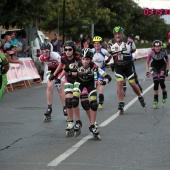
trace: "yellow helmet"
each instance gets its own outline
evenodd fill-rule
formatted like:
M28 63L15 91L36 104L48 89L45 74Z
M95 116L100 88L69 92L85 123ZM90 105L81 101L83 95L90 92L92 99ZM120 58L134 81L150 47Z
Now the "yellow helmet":
M100 36L96 36L93 38L93 42L102 42L102 38Z

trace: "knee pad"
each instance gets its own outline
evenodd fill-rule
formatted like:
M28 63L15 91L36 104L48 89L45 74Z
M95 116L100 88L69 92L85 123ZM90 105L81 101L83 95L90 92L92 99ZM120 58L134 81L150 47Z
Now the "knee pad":
M103 94L99 94L99 102L103 102L104 100L104 95Z
M155 78L153 82L154 82L154 90L158 90L159 86L159 82L158 78Z
M90 106L91 110L96 111L97 111L98 105L97 100L94 100L90 102Z
M67 109L68 108L72 108L72 98L66 98L65 101Z
M79 98L77 96L73 96L72 100L72 104L73 108L77 107L79 104Z
M160 85L162 89L165 89L166 87L165 83L165 79L162 75L160 78Z
M81 101L82 108L85 110L89 110L90 109L90 105L89 100L84 100L86 101Z

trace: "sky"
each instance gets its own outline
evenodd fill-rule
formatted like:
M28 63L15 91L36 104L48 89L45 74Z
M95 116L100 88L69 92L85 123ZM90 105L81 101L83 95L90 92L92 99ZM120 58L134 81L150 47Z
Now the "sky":
M170 9L170 0L135 0L133 1L138 2L141 7L145 8L149 8L162 9Z

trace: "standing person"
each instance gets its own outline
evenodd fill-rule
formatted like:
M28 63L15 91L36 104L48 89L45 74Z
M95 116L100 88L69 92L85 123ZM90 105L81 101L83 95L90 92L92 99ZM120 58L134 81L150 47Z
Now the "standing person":
M48 77L53 74L56 69L61 61L61 56L56 52L50 52L50 50L48 49L43 49L42 51L42 55L40 55L39 60L46 63L48 66L48 70L47 75ZM45 114L44 113L45 117L44 122L46 122L50 121L51 117L52 110L53 94L54 86L58 86L53 84L56 82L54 81L49 81L47 77L47 89L46 93L47 103L48 107ZM63 90L64 84L63 80L60 87L57 87L57 90L61 100L61 102L63 106L63 110L64 116L66 119L67 121L67 115L65 103L64 88ZM61 68L54 78L55 79L57 78L62 71L62 68Z
M50 49L48 50L53 51L53 46L49 41L49 37L44 37L44 44L43 42L41 46L42 50L44 48Z
M76 98L73 97L73 89L75 81L75 76L71 75L70 72L67 72L65 76L65 85L64 83L65 99L68 116L68 123L66 129L66 136L69 137L74 135L74 132L80 129L81 126L82 128L82 123L80 119L80 113L79 108L76 102L77 101ZM77 52L76 54L76 46L75 42L71 41L66 41L64 44L64 54L61 58L61 62L58 67L55 71L49 78L49 79L51 82L54 78L63 67L67 68L71 63L74 63L80 60L80 56ZM75 114L76 122L74 126L73 117L73 112ZM62 77L62 76L63 75L59 76ZM63 73L64 75L64 72Z
M5 93L7 83L7 79L6 74L8 72L9 68L9 63L5 55L1 52L0 53L0 100L2 99Z
M53 45L53 51L55 52L59 52L60 54L61 50L61 46L59 37L58 33L53 34L55 35L54 39L51 40L51 44Z
M143 97L142 95L141 97L141 93L138 85L136 84L134 74L132 67L132 59L131 46L124 42L123 39L123 28L119 26L118 26L113 29L113 30L115 42L113 44L112 42L111 50L111 54L112 52L115 68L115 74L117 82L117 92L119 100L118 109L119 111L120 109L120 113L123 113L124 109L124 96L123 85L125 77L127 78L129 83L133 90L136 94L143 108L144 106L144 109L146 104Z
M110 56L109 52L105 49L100 46L102 46L101 42L102 44L102 38L100 36L96 36L93 38L94 48L92 49L93 53L93 62L100 68L104 71L106 71L105 58L105 56L110 57ZM104 77L98 73L97 74L97 88L99 95L99 108L102 108L103 107L104 97L104 89L102 84L100 83L99 82L104 79Z
M164 106L166 102L167 98L167 92L165 82L165 77L169 76L168 75L169 69L169 61L167 53L162 48L162 42L159 40L155 40L153 43L153 48L149 53L146 62L146 76L149 78L151 74L152 74L154 86L153 88L154 92L153 108L155 108L155 110L158 106L158 96L159 84L162 90L162 105ZM150 70L149 68L149 64L152 59Z
M104 77L104 79L99 81L100 84L105 85L111 81L111 77L108 75L99 67L92 61L93 56L93 52L88 48L83 48L80 54L81 56L81 61L76 62L78 63L73 63L66 67L65 66L65 71L70 73L70 75L72 75L76 76L76 82L74 83L73 94L73 99L75 99L76 106L77 105L79 105L79 98L81 98L81 104L84 110L86 111L90 121L90 125L89 129L91 133L92 132L95 138L101 139L99 135L99 131L97 127L95 126L97 111L98 106L97 99L97 92L95 84L95 75L98 73ZM82 92L84 88L86 88L88 92L88 94L87 98L82 99L81 96Z
M16 37L16 32L12 32L10 33L11 39L10 44L14 46L18 47L18 39Z
M136 46L134 41L129 37L126 37L124 33L123 35L123 37L122 41L127 44L130 45L131 49L131 54L133 54L136 50ZM139 82L135 67L133 55L132 55L132 59L131 63L132 61L132 66L134 74L136 84L139 86L141 92L142 94L143 90ZM110 45L114 44L116 41L114 37L113 39L112 39L107 43L109 44L108 49L110 52ZM123 84L124 96L126 95L126 91L127 87L126 83L126 79L125 79ZM120 28L118 27L120 26L114 28L115 30ZM115 31L113 29L113 35Z

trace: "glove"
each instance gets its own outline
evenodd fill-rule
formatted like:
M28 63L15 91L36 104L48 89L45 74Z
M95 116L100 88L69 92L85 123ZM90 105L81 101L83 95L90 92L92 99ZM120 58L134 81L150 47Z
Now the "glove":
M146 72L146 77L150 77L151 72L150 74L150 72Z
M168 77L169 70L166 70L165 72L165 76Z
M102 85L106 85L106 81L102 80L100 80L101 84Z
M55 77L54 75L50 75L49 77L49 81L53 81Z

